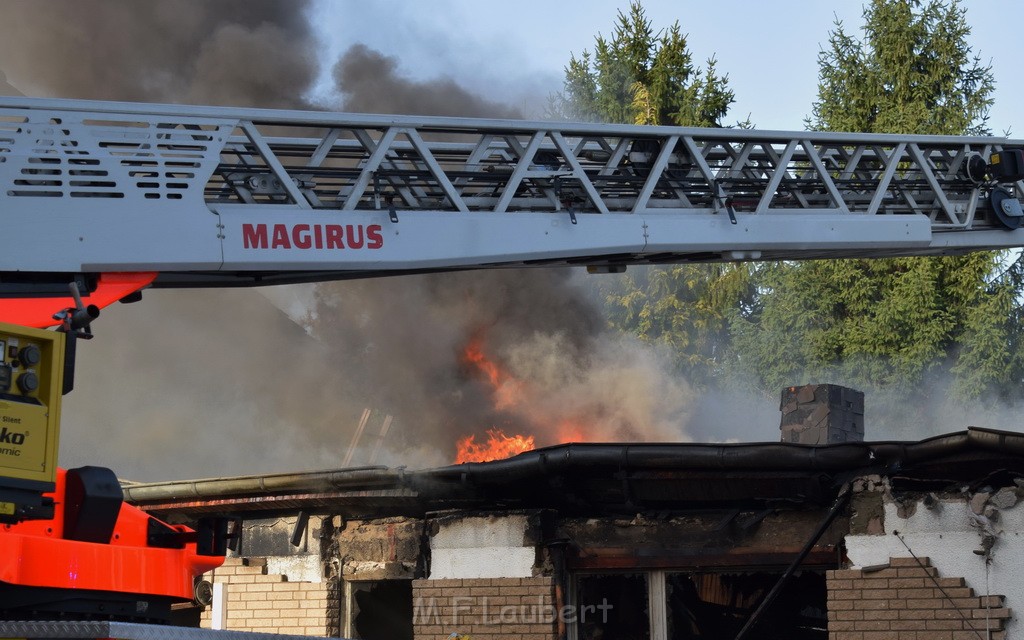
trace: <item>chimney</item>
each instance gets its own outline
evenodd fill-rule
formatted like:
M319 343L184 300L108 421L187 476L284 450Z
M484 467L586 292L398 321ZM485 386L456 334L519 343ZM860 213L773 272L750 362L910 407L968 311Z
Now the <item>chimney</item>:
M782 442L818 445L864 441L864 393L838 385L821 384L790 387L782 391L780 409L782 413L780 429Z

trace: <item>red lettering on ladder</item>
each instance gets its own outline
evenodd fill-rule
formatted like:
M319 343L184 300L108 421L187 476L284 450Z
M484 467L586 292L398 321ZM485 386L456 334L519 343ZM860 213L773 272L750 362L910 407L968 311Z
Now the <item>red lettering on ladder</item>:
M301 250L316 249L338 250L345 249L364 249L376 250L383 248L384 240L381 225L297 224L293 225L279 224L274 225L243 223L241 231L243 249L297 249Z

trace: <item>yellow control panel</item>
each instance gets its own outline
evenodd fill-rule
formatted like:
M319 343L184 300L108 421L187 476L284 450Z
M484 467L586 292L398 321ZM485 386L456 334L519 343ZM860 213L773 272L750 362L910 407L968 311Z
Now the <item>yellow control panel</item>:
M54 482L56 474L61 402L63 388L65 337L63 333L0 323L0 486Z

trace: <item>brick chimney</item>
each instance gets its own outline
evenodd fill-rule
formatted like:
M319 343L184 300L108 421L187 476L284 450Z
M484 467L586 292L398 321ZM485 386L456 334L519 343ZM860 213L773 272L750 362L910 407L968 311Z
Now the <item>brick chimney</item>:
M864 442L864 393L838 385L821 384L790 387L783 390L780 403L781 417L781 442L821 445L848 442Z

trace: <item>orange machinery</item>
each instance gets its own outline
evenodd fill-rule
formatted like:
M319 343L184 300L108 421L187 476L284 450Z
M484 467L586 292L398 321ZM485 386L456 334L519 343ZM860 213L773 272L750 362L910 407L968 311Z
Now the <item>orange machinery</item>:
M0 324L0 620L42 620L67 617L126 621L169 622L173 604L193 601L196 577L222 564L226 548L226 520L202 520L196 530L180 525L169 525L125 503L119 481L111 470L95 466L66 470L56 467L61 397L72 389L75 347L79 338L90 337L88 326L102 306L128 295L153 278L114 276L86 295L87 306L73 286L69 297L0 301L0 320L17 320L19 324Z

